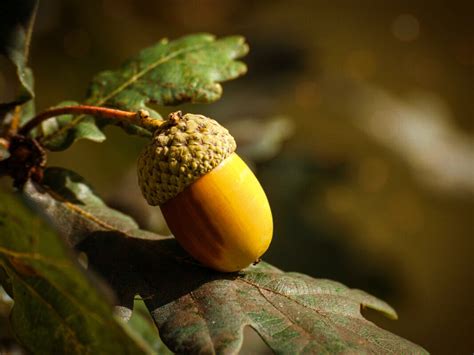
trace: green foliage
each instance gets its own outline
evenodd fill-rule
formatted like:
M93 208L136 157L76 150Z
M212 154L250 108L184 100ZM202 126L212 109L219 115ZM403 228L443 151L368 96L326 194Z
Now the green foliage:
M425 353L424 350L411 343L376 326L362 317L360 313L361 306L375 309L391 317L396 317L395 312L385 303L361 291L349 289L339 283L327 280L316 279L297 273L285 273L263 262L257 266L249 268L241 272L234 278L212 278L181 297L177 296L173 302L166 303L164 297L156 296L148 302L149 307L165 341L171 348L180 353L193 352L197 345L208 352L223 353L232 353L238 351L242 343L243 327L248 325L255 329L274 352L284 354L299 353L303 354L336 353L361 353L365 352L378 353L388 352L399 353ZM182 287L192 282L189 272L186 276L177 277ZM166 277L162 284L172 281Z
M14 196L1 191L0 200L0 265L5 271L15 304L11 316L11 324L16 336L25 348L36 353L83 353L88 352L97 353L115 353L119 352L142 353L148 352L147 348L142 342L135 340L122 322L112 316L112 307L88 275L84 273L57 235L53 232Z
M92 81L86 103L98 106L105 106L134 111L146 108L156 119L161 116L147 105L153 103L160 105L175 105L188 102L197 103L208 103L218 100L222 94L222 88L220 82L233 79L245 73L246 67L244 63L234 60L248 53L248 48L243 38L238 36L224 38L216 40L214 36L207 34L198 34L184 37L173 41L163 40L153 46L143 50L135 57L131 59L118 70L114 71L106 71L99 74ZM98 136L98 127L94 131L91 127L95 119L89 116L83 115L73 118L63 119L64 124L58 125L59 129L46 132L41 140L50 150L61 150L65 149L76 140L82 138L92 139ZM139 127L132 125L124 125L125 130L131 134L146 135ZM97 124L102 128L108 122L104 120L98 120ZM87 128L77 129L84 121L87 121ZM65 137L75 137L72 139L65 139Z
M0 189L0 283L15 300L10 317L14 335L28 351L39 353L170 353L159 338L156 326L165 344L173 351L183 353L237 353L242 343L244 326L252 326L275 353L425 353L421 347L379 328L362 317L360 307L373 308L392 318L396 317L394 310L385 303L362 291L350 289L336 282L316 279L296 273L285 273L264 262L233 274L218 273L200 266L186 254L172 237L165 237L140 229L133 219L107 206L78 174L59 168L48 168L40 182L28 181L21 192L22 199L37 210L35 215L13 194ZM142 51L116 71L105 71L94 77L86 104L131 110L148 109L157 120L161 116L149 108L149 104L170 105L213 102L220 98L222 91L221 82L235 78L247 71L245 65L236 60L248 52L243 37L227 37L217 40L209 34L195 34L172 41L164 40ZM18 13L0 24L0 49L15 66L21 91L13 101L0 104L0 112L12 114L12 109L21 104L23 113L16 117L20 123L33 115L33 77L26 64L30 37L37 1L20 0ZM50 150L64 150L80 138L100 142L106 138L101 129L110 122L90 116L61 115L43 122L34 132L41 145ZM107 287L97 281L96 276L79 265L75 251L81 251L88 257L88 267L100 275ZM124 129L133 134L150 135L143 128L125 124ZM279 138L278 134L259 148L265 154ZM9 154L0 144L0 161ZM49 228L37 215L41 215L54 229ZM36 161L24 153L24 162ZM137 294L144 302L136 302Z
M135 333L139 334L148 344L152 348L155 353L162 355L167 355L172 353L161 340L158 333L157 329L151 316L142 299L135 299L133 309L133 313L128 323L129 327L133 329Z
M42 123L39 128L41 136L52 136L50 140L44 142L44 147L52 151L63 150L70 146L76 141L80 139L87 139L96 142L102 142L107 138L102 131L97 126L94 118L90 116L87 116L79 122L70 127L69 126L74 119L74 116L70 114L50 118ZM58 107L77 105L80 103L72 101L65 101L56 106ZM68 127L65 131L63 127Z
M163 40L153 46L143 50L135 57L129 60L123 67L116 71L105 71L96 76L92 82L88 101L100 105L104 105L136 111L140 109L146 109L149 102L161 105L175 105L187 102L198 103L208 103L218 100L223 92L220 82L233 79L245 73L247 67L243 63L234 60L248 53L248 48L243 38L238 36L216 40L214 36L207 34L198 34L184 37L173 41Z
M38 3L38 0L21 0L16 7L13 8L9 1L5 1L0 4L0 13L9 15L7 16L2 16L0 20L0 53L6 56L16 69L17 77L20 89L15 98L8 102L4 102L0 103L0 114L6 112L16 106L24 103L30 100L34 97L33 84L33 75L31 70L27 65L30 40Z
M376 326L362 317L360 313L361 306L375 309L392 318L396 317L394 310L385 303L359 290L352 290L336 282L316 279L296 273L285 273L263 262L255 267L251 267L237 274L221 274L196 265L177 244L174 239L164 237L138 229L135 223L102 203L76 174L58 169L46 170L47 190L38 189L32 184L27 187L26 193L30 202L46 212L59 230L74 242L81 241L76 247L88 255L89 265L99 273L116 294L121 308L131 309L136 293L143 298L159 329L162 338L171 350L180 353L204 352L235 353L242 344L244 325L251 325L272 349L278 353L306 352L387 351L407 353L424 353L423 349ZM90 213L101 205L101 215ZM68 221L65 231L64 220Z
M95 195L91 187L86 183L82 177L70 171L59 168L50 168L45 171L42 185L32 184L26 185L24 189L25 198L40 211L45 214L55 228L66 240L69 245L75 246L93 232L105 230L120 230L125 233L138 227L133 219L115 210L108 208L100 198Z

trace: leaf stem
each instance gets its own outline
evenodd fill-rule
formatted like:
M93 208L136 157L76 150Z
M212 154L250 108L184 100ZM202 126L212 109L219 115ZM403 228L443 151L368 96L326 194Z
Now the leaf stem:
M44 121L52 117L68 114L75 115L83 115L81 114L91 115L97 117L133 123L150 130L155 130L165 122L163 121L151 118L150 117L148 111L144 110L140 110L137 112L133 112L96 106L78 105L74 106L67 106L51 108L44 111L39 114L22 126L19 131L19 135L26 135L33 129Z

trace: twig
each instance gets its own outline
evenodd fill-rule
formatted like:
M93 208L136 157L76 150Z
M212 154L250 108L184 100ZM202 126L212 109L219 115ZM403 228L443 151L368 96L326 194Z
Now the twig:
M68 114L77 115L83 114L90 115L97 117L133 123L147 129L154 130L162 125L164 121L150 118L148 111L144 110L140 110L136 112L125 111L103 107L82 105L75 106L67 106L52 108L42 112L29 121L19 129L19 135L26 135L33 129L44 121L52 117Z

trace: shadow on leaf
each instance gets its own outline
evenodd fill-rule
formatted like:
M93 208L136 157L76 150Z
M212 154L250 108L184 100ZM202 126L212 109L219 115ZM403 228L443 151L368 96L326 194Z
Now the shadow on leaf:
M106 232L99 231L91 234L88 238L78 245L77 249L86 253L88 257L89 265L93 270L103 277L116 292L122 306L132 306L134 297L138 294L154 308L164 305L192 292L207 282L219 279L235 279L237 274L223 274L204 268L193 261L177 243L174 238L154 239L156 240L126 237L120 232Z

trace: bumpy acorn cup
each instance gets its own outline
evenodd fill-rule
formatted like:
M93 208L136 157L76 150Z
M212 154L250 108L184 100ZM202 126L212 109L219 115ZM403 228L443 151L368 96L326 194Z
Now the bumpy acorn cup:
M216 121L201 115L187 114L183 116L178 112L170 115L167 122L157 129L151 142L140 155L138 161L138 180L142 193L150 205L159 205L171 231L184 249L202 264L219 271L226 272L238 271L259 259L268 248L272 238L273 226L271 211L265 193L253 173L235 152L236 144L234 139L225 128L219 125Z

